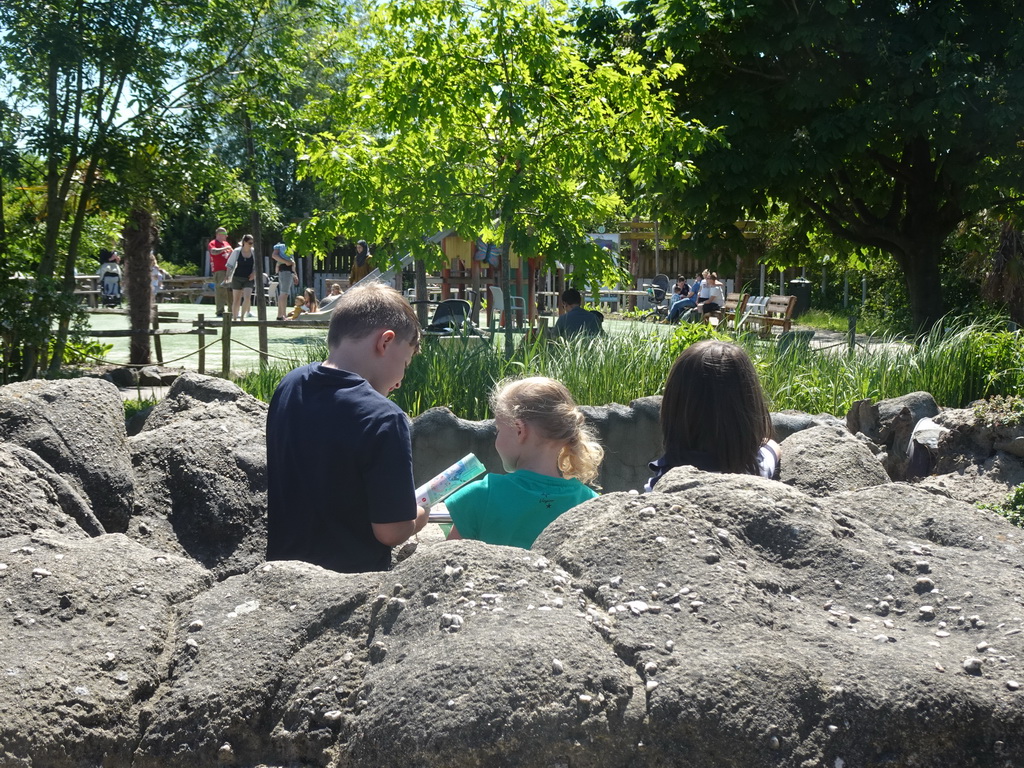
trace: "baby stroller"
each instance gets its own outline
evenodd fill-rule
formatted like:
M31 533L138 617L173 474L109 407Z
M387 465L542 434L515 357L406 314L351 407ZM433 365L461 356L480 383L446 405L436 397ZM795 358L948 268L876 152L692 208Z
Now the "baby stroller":
M115 271L107 271L101 276L100 283L100 288L103 306L109 308L118 308L122 305L121 282L121 276Z
M664 274L659 274L653 277L652 284L647 288L652 309L648 313L642 316L641 320L645 322L661 322L667 319L670 306L669 277Z
M424 337L439 336L476 336L482 338L482 334L474 325L471 319L471 306L469 302L461 299L448 299L438 303L430 323L423 330ZM416 304L421 302L410 302Z

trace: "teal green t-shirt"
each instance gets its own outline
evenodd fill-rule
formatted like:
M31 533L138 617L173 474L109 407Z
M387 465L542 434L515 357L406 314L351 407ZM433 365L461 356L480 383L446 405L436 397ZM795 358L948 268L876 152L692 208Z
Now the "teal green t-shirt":
M599 495L577 479L555 478L520 469L508 475L487 474L481 479L462 488L445 501L454 524L462 538L481 540L487 543L514 546L529 549L542 531L555 519L566 511Z

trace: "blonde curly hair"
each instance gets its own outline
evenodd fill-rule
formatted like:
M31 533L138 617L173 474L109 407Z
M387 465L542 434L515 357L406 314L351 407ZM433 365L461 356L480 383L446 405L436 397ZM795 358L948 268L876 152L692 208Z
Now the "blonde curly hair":
M591 483L597 476L605 452L567 388L559 381L546 377L531 377L527 378L503 380L494 389L490 398L491 409L495 416L511 421L521 420L536 428L548 439L565 443L558 457L558 467L564 477L577 479L584 483Z

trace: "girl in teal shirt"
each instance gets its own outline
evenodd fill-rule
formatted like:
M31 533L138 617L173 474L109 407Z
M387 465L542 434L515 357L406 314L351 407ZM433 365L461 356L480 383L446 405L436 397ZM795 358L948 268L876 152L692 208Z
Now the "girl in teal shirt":
M491 404L497 430L495 446L507 475L489 474L459 490L445 501L453 522L448 539L464 538L529 549L546 526L564 512L599 495L585 484L596 478L604 452L566 387L558 381L543 376L502 382L491 395Z

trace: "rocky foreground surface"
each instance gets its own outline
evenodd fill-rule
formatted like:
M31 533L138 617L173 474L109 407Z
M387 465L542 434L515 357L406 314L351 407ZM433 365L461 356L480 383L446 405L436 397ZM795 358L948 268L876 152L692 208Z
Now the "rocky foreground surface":
M0 766L708 766L1024 766L1024 532L967 502L982 496L998 499L1022 474L1016 436L978 428L969 412L939 412L926 396L860 406L846 418L775 414L784 450L783 483L678 468L660 482L657 493L641 496L623 489L649 459L651 402L589 411L616 457L602 496L562 516L526 551L467 541L445 542L430 528L389 574L340 575L301 563L263 563L265 486L264 405L219 380L185 374L132 436L126 435L118 390L104 381L30 382L0 389ZM421 468L484 449L490 428L434 412L414 423L414 442L432 447ZM925 414L948 426L931 478L905 483L907 431Z

